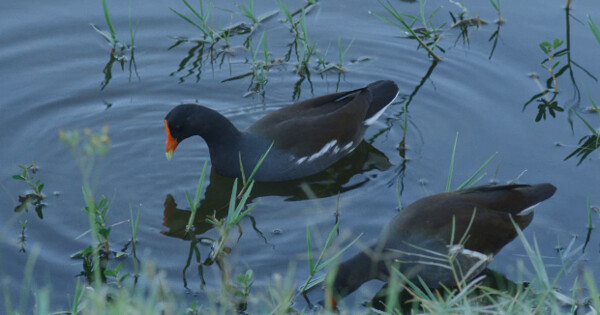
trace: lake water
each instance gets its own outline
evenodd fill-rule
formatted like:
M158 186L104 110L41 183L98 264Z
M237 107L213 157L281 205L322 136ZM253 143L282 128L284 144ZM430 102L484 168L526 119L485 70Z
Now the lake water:
M271 60L283 59L294 39L281 13L261 23L252 33L231 36L232 52L212 62L207 47L202 53L198 43L184 42L174 47L174 37L201 37L199 30L169 10L192 14L181 1L107 1L118 39L130 43L130 22L135 30L135 68L126 49L122 68L119 60L112 63L110 80L103 71L111 59L110 45L89 24L108 31L100 1L5 1L0 4L0 127L0 187L0 274L16 306L29 254L39 250L32 278L38 287L51 285L53 310L68 309L75 286L75 276L82 271L81 261L68 257L89 244L89 220L83 209L81 173L68 149L59 142L59 130L110 127L111 151L96 164L100 171L95 190L97 196L106 195L112 203L107 223L115 224L109 236L114 250L122 248L132 236L129 224L118 224L130 218L130 209L141 209L138 237L138 255L143 262L152 261L167 274L170 286L178 293L198 293L202 301L205 291L220 289L220 270L214 265L204 267L205 289L194 261L186 273L187 290L181 277L191 246L180 231L188 216L185 192L194 192L209 150L198 136L180 145L172 161L165 160L164 116L174 106L188 101L206 105L224 114L241 129L270 111L300 99L361 87L379 79L394 80L400 87L400 97L367 132L368 143L329 170L307 180L317 199L308 198L301 182L257 185L252 198L258 204L241 223L242 237L232 236L230 262L237 274L253 269L256 280L252 291L265 290L273 273L287 274L291 260L297 264L292 278L299 283L306 279L306 228L310 226L314 247L320 249L335 223L335 210L339 197L340 233L335 246L342 246L362 232L360 243L369 244L398 209L398 189L404 206L422 197L445 190L455 136L459 133L452 186L453 190L496 151L497 155L484 170L487 174L479 183L508 182L520 176L520 183L551 182L559 188L555 196L538 207L536 217L524 233L529 240L537 239L551 278L560 271L564 249L574 239L569 259L575 262L557 284L570 289L580 264L600 275L600 235L593 229L584 252L588 221L587 202L599 204L600 154L593 151L579 166L577 157L563 161L590 131L571 108L597 129L600 123L597 115L585 109L591 105L588 95L600 103L599 83L585 72L600 77L600 46L587 25L588 15L600 24L600 1L575 1L568 18L562 1L503 1L501 11L506 23L497 25L498 13L488 1L463 1L467 17L480 17L490 23L468 28L468 35L453 27L449 11L456 17L464 10L452 1L428 1L427 14L440 7L431 20L436 27L445 23L437 52L444 60L436 63L399 29L374 15L391 17L377 1L322 1L306 15L307 34L321 56L328 48L327 61L338 62L338 38L344 50L352 42L344 58L345 73L334 70L319 74L316 56L309 59L310 80L295 73L296 54L266 71L267 83L259 93L248 93L253 84L250 77L221 82L251 71L251 53L239 47L250 37L258 60L264 60L260 39L264 33ZM565 42L557 50L566 48L568 36L571 56L561 55L559 68L570 63L572 71L559 72L557 105L566 110L536 122L539 102L523 105L542 90L529 74L535 72L544 86L551 73L539 64L546 58L538 43L557 38ZM18 165L36 162L38 170L34 176L44 182L45 204L41 220L34 211L14 213L18 198L28 190L26 184L11 177L20 172ZM206 197L201 203L201 215L226 205L233 181L211 173L206 179ZM523 260L530 276L532 272L520 240L505 246L490 267L516 280L516 260ZM248 20L232 1L219 1L209 22L218 27ZM348 299L348 307L360 309L360 303L371 297L380 284L370 284ZM393 1L393 7L402 12L419 15L419 3ZM407 149L403 157L399 149L405 104L408 108L406 140ZM258 15L279 8L274 1L255 1L254 10ZM19 251L20 221L27 220L25 253ZM218 237L216 230L199 223L196 232L203 237ZM302 5L299 1L285 1L293 12ZM197 245L204 261L210 247ZM597 211L591 212L594 226L600 223ZM131 273L131 258L124 258L125 269ZM321 290L310 293L315 300L322 298ZM355 245L346 255L358 251Z

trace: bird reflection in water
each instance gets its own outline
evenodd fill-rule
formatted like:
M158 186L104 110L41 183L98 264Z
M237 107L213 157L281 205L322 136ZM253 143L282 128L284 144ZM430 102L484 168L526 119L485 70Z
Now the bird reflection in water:
M365 141L362 141L353 152L327 169L317 174L301 179L284 182L270 183L255 182L247 202L249 203L256 198L264 196L284 196L286 201L295 201L306 200L310 198L324 198L356 189L366 184L377 174L366 174L373 170L385 171L392 166L387 156ZM200 202L193 224L192 232L185 231L191 214L191 210L178 208L178 204L171 194L167 194L164 202L163 225L169 229L161 231L161 234L190 241L190 248L183 272L184 285L187 289L186 271L191 264L194 257L198 265L199 274L203 285L205 284L202 266L212 265L217 260L217 265L221 268L218 259L213 259L211 254L202 262L201 253L198 245L203 244L211 247L216 241L203 235L215 227L208 218L219 220L227 216L232 187L235 179L222 176L211 170L210 179L203 198ZM267 243L266 239L263 234L258 228L254 217L248 215L254 231ZM238 239L242 234L241 227L237 226L240 233ZM227 246L224 251L232 251Z

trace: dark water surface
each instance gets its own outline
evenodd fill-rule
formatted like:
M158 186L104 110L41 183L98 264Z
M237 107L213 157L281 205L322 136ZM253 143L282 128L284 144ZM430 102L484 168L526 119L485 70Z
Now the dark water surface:
M405 39L399 30L368 12L389 16L377 1L353 1L320 2L306 17L309 36L322 55L330 44L327 60L338 62L337 39L345 47L354 40L345 58L346 73L331 71L321 75L313 69L317 59L311 59L311 84L305 79L299 86L299 99L360 87L378 79L393 79L400 87L400 97L368 131L365 138L372 140L333 168L309 180L310 186L319 199L309 200L299 182L256 186L253 198L261 200L252 213L257 233L248 217L241 222L243 235L236 244L237 234L231 237L232 254L230 258L236 274L252 268L256 278L253 291L263 290L273 273L286 274L290 261L296 261L295 282L306 279L306 226L310 226L315 247L320 248L333 225L338 191L339 199L341 246L357 233L364 233L360 242L369 243L398 209L397 191L400 184L403 205L445 189L454 138L459 133L453 188L471 175L494 151L499 153L485 170L484 184L496 177L501 184L519 177L521 183L551 182L559 188L555 196L540 207L526 234L531 241L535 235L552 278L559 272L563 260L555 247L566 247L576 235L574 248L584 245L588 221L586 199L599 204L600 157L595 151L577 167L578 158L562 161L590 131L568 108L573 108L596 129L600 124L598 116L585 110L590 104L587 93L600 103L599 84L577 66L559 76L557 102L566 111L536 123L537 101L522 110L524 104L541 90L527 74L537 72L543 84L550 74L539 65L545 56L537 44L558 38L564 41L569 30L572 60L595 76L600 76L600 48L587 25L588 14L600 24L600 1L576 1L568 21L561 1L503 1L501 10L507 22L498 28L496 12L488 1L468 1L464 3L471 17L479 15L490 24L469 28L468 43L462 39L460 29L451 27L450 10L457 17L461 8L448 1L429 1L428 12L442 6L432 20L435 26L447 23L440 45L446 50L440 63L434 63L414 40ZM97 130L108 124L113 148L98 165L101 169L95 192L111 199L110 225L129 219L131 209L141 208L138 251L142 261L154 261L159 269L166 271L171 287L181 293L186 292L181 276L191 244L181 238L181 222L186 222L188 213L175 210L170 194L180 209L188 209L184 192L193 192L208 154L206 144L197 136L180 145L171 163L164 158L164 115L175 105L185 102L204 104L224 114L239 128L245 127L269 111L294 101L295 85L301 78L294 71L296 58L268 70L264 94L246 95L251 78L220 82L251 70L248 51L238 48L222 62L199 61L195 43L183 43L171 49L174 36L200 37L200 33L168 8L189 12L180 1L107 1L118 38L129 43L129 15L135 28L135 58L139 80L129 62L112 64L112 78L107 82L103 70L110 59L110 48L89 23L107 31L101 1L3 1L0 5L0 147L0 273L16 304L29 254L39 251L33 275L37 287L51 285L53 309L65 309L69 305L82 262L68 257L89 244L89 221L82 209L81 174L68 149L59 142L58 131L79 128ZM46 197L43 220L31 210L27 213L14 213L18 196L26 192L27 185L10 177L20 171L17 165L36 161ZM279 15L261 24L251 36L255 48L264 31L272 60L284 57L293 38ZM490 267L516 280L516 260L524 260L528 275L533 274L520 241L513 242L500 252ZM212 174L206 177L207 193L200 210L211 213L226 203L233 181ZM600 236L594 229L584 253L580 247L567 256L600 275ZM247 20L232 1L219 1L212 22L218 25ZM109 239L117 250L131 238L129 223L114 225ZM214 265L203 268L207 291L220 289L220 272ZM402 138L403 107L408 100L407 162L399 155L398 146ZM189 291L202 293L196 263L186 272ZM348 303L355 305L371 297L378 285L361 288ZM278 8L274 1L254 1L257 15ZM26 253L19 252L20 221L27 220ZM557 284L570 289L578 268L570 268ZM419 3L392 2L402 12L418 14ZM197 228L213 239L218 233L206 224ZM239 47L248 35L236 35L229 40ZM499 28L499 39L494 51L491 37ZM292 11L300 7L300 2L286 1ZM198 245L204 260L210 248ZM131 273L131 258L122 260ZM594 226L599 224L597 212L592 215ZM366 55L367 61L350 62ZM256 58L263 60L262 47Z

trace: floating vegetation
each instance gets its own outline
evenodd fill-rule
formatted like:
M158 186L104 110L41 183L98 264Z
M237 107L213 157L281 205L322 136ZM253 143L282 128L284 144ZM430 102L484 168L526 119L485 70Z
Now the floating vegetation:
M229 47L229 43L228 39L230 35L238 33L246 34L250 32L250 28L242 23L239 24L234 27L230 27L222 30L213 28L208 22L211 17L212 10L214 6L214 2L210 1L206 11L204 8L203 1L199 1L199 12L185 0L182 1L199 22L197 22L176 10L171 8L172 11L181 18L201 31L202 37L188 38L174 37L178 42L191 41L213 45L220 40L225 41L225 47Z
M254 13L253 4L253 0L248 0L248 7L245 6L241 4L237 4L238 8L242 11L244 15L252 21L252 25L254 28L260 23L272 17L277 14L278 14L279 10L273 10L265 13L257 17Z
M438 45L438 44L441 39L441 29L447 24L444 23L436 28L431 20L439 9L439 7L426 17L425 12L425 5L426 1L419 1L420 5L420 17L402 13L396 10L389 1L385 3L380 0L378 1L393 18L389 18L373 12L372 14L389 23L397 27L408 34L405 38L416 40L420 47L424 48L433 59L440 61L443 59L433 51L436 48L442 52L446 51ZM414 26L417 21L421 22L424 27L416 27ZM424 42L428 40L430 41L428 43Z
M339 60L338 64L327 61L326 59L329 48L329 46L323 55L318 57L317 70L321 73L334 69L344 73L347 70L343 66L345 57L349 49L353 43L354 39L347 45L345 49L342 49L341 38L338 38L337 44L338 48L338 54Z
M134 46L137 29L132 26L131 17L130 15L129 19L130 43L126 44L119 40L117 36L107 7L106 0L102 1L105 19L109 30L108 32L102 30L97 26L91 23L91 27L100 35L104 38L109 45L110 51L109 60L103 69L104 79L101 84L101 90L103 90L109 83L112 78L112 68L115 62L119 63L123 71L125 68L125 63L128 62L129 78L130 82L134 72L139 81L140 78L137 69L137 65L135 61ZM129 58L125 55L129 53Z
M490 0L490 2L498 14L498 18L496 21L496 23L500 25L504 23L505 21L501 12L501 0Z
M567 53L567 49L558 50L563 43L564 42L558 39L553 39L552 43L544 41L539 44L540 49L546 54L547 58L541 62L541 66L546 69L550 74L552 80L548 79L546 87L549 89L553 89L554 92L559 92L557 80L556 75L556 70L560 64L560 60L555 60L559 57Z
M13 179L23 181L28 185L31 191L18 197L19 204L15 207L14 211L17 212L28 211L30 205L33 206L39 218L43 220L43 215L42 208L46 205L42 202L46 196L41 192L45 185L40 180L35 178L35 176L38 171L37 165L34 161L31 165L18 165L21 169L21 173L12 176Z

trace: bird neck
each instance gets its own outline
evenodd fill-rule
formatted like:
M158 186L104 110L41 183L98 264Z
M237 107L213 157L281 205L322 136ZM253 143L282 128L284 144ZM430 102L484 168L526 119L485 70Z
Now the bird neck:
M202 106L191 116L194 134L201 136L206 142L210 149L218 147L222 144L232 143L241 133L228 119L216 111L213 110Z
M336 291L338 298L342 298L348 295L354 291L364 283L377 277L377 263L374 262L368 254L363 251L361 251L353 257L339 265L333 286Z

